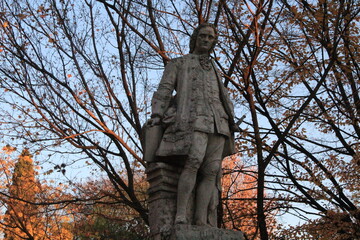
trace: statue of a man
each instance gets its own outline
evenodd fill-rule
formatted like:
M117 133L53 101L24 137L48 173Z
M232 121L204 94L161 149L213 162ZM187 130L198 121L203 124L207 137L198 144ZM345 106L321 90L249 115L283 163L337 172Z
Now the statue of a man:
M226 89L223 85L219 71L209 56L217 41L217 32L213 24L205 23L200 25L194 30L190 42L190 54L171 60L167 65L164 71L163 76L157 90L154 94L152 101L152 114L149 123L153 125L162 124L165 128L160 144L156 152L157 157L185 156L185 164L179 179L177 197L177 208L175 220L175 224L187 224L186 210L193 188L197 185L196 191L194 221L195 225L209 225L208 213L210 204L214 191L218 191L217 187L217 176L220 172L222 159L226 156L234 153L233 131L237 129L234 119L233 107Z

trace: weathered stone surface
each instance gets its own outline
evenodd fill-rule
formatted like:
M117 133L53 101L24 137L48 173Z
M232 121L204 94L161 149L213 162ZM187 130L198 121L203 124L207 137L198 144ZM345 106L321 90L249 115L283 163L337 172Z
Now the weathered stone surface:
M146 172L148 181L150 186L148 190L149 198L148 202L149 206L149 220L150 230L154 240L169 239L174 222L176 210L177 182L182 169L181 167L166 163L160 162L155 162L148 165ZM187 215L187 219L191 222L193 221L194 201L194 192L190 197Z
M150 230L152 234L154 239L158 240L163 239L161 235L169 236L170 230L174 222L176 211L177 182L181 171L178 167L172 166L172 165L160 162L155 162L148 165L146 172L148 181L150 186L148 190L149 198L148 202L149 206L149 220Z
M191 37L190 46L190 54L174 59L167 64L158 87L154 94L152 101L152 113L144 128L144 159L149 165L146 171L149 184L149 220L151 233L155 240L182 239L240 239L243 234L211 227L200 227L205 225L210 226L216 226L218 201L220 192L221 162L223 158L235 152L233 134L238 128L234 120L234 109L228 93L221 79L221 74L209 55L216 43L217 33L215 26L207 23L203 23L195 29Z
M172 230L171 236L167 239L172 240L245 240L244 236L242 232L217 228L204 226L186 225L175 225Z
M147 180L150 185L148 190L149 198L149 202L153 201L160 198L176 198L177 188L177 184L179 176L181 172L181 168L166 163L160 162L155 162L150 164L146 170Z

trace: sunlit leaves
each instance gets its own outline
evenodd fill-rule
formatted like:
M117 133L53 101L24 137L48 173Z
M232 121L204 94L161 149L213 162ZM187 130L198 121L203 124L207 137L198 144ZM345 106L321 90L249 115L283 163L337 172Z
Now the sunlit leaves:
M240 230L245 233L248 238L253 239L258 239L259 235L257 222L256 203L257 189L256 185L257 175L255 168L247 167L242 162L239 156L234 155L225 159L222 166L224 175L222 179L222 202L223 214L222 223L226 228ZM267 217L268 215L267 221L272 227L269 227L269 232L272 232L271 228L275 226L276 224L275 216L276 212L271 208L276 205L271 201L267 201L266 205Z
M319 214L325 217L327 209L356 218L351 209L358 208L357 165L356 156L360 133L359 120L359 21L359 2L350 0L292 1L203 1L202 5L197 1L148 1L116 1L115 5L107 1L21 1L3 4L0 15L0 58L1 102L5 107L1 114L2 127L9 140L21 140L20 144L65 153L60 156L76 156L69 162L83 166L94 174L106 174L119 193L128 192L123 199L143 213L142 217L146 220L146 205L136 197L129 200L127 196L136 196L131 182L134 172L145 167L141 161L142 148L139 142L142 124L151 113L150 99L168 59L188 53L188 36L198 23L207 19L218 24L219 38L213 57L224 76L235 104L235 112L239 118L245 114L246 118L241 124L242 132L235 135L239 152L246 165L257 165L260 172L258 181L265 177L267 192L273 196L283 200L283 213L289 212L305 218L291 202L309 204ZM48 161L59 166L55 153ZM60 169L50 168L47 177Z
M3 28L5 28L9 27L9 24L6 20L2 25Z
M72 220L66 216L67 212L66 208L57 204L48 204L52 201L60 202L65 195L64 191L66 187L62 185L55 187L50 187L44 182L40 182L37 178L38 173L36 171L39 167L34 166L33 160L28 150L24 150L17 159L13 159L15 148L6 145L0 155L1 171L1 179L0 183L1 199L2 204L0 205L1 209L0 228L7 238L4 239L15 239L19 238L55 240L65 239L70 240L72 237L68 223Z

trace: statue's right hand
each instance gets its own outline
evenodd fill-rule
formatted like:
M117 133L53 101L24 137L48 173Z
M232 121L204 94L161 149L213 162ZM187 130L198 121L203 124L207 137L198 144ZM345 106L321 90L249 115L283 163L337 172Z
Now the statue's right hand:
M153 118L149 119L148 123L150 127L151 126L160 125L161 123L161 118L157 116L154 116L156 117L151 117Z

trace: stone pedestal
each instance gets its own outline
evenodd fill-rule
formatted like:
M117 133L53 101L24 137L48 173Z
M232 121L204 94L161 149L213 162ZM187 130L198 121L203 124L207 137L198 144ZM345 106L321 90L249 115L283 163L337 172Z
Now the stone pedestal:
M149 198L148 202L149 208L149 222L151 235L153 240L218 240L244 240L243 233L211 227L188 225L174 225L174 221L176 212L176 208L177 188L178 180L182 170L181 166L174 165L162 162L153 162L155 163L150 163L146 171L149 188L148 192ZM191 223L193 219L194 205L194 191L189 202L187 217L188 221Z
M171 236L170 236L169 240L245 240L245 238L242 232L230 230L222 229L211 227L202 226L186 225L175 225L172 230Z
M149 183L149 188L148 192L149 198L148 202L149 206L149 221L151 236L152 234L154 240L160 240L169 239L174 223L176 212L177 184L182 170L182 166L161 162L153 162L155 163L150 163L146 171L147 176L147 180ZM195 191L193 191L189 200L189 203L187 207L187 220L191 223L193 220L193 216L195 201L194 203L195 195Z
M170 236L172 225L173 227L176 210L176 205L177 187L178 179L180 175L182 169L177 166L172 165L160 162L156 162L154 163L150 163L146 171L147 177L149 184L149 188L148 192L149 198L148 202L149 206L149 222L151 235L152 235L154 240L160 240L168 238Z
M211 227L207 227L190 225L174 225L174 221L176 212L176 201L178 180L182 171L182 167L162 162L150 163L146 170L147 178L150 186L148 191L149 197L149 218L150 230L153 240L218 240L244 240L243 234L239 232ZM192 222L194 207L194 197L195 193L194 191L189 202L187 217L188 222Z

